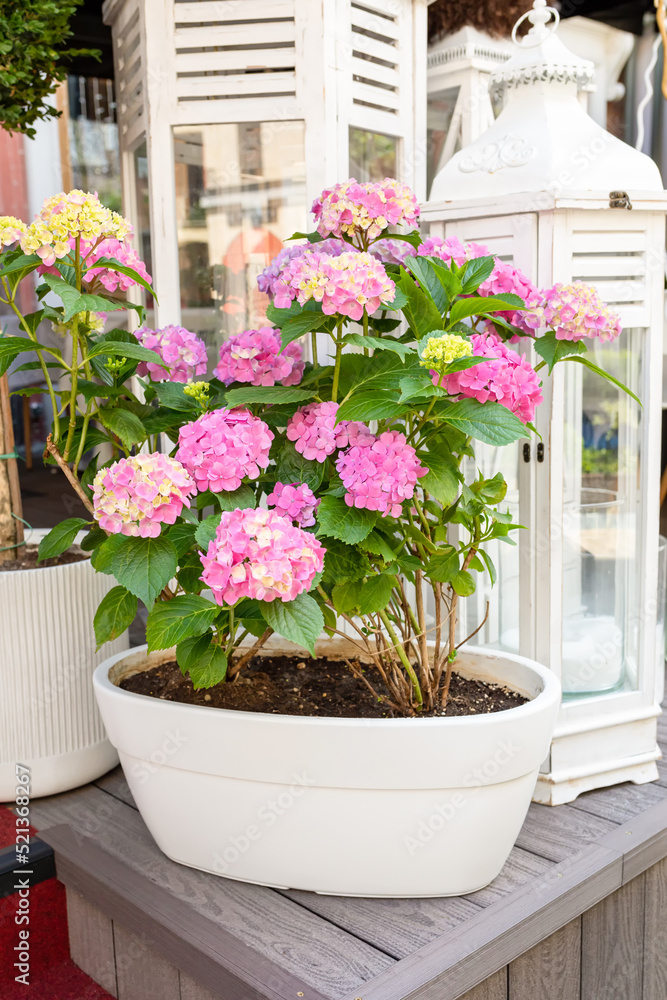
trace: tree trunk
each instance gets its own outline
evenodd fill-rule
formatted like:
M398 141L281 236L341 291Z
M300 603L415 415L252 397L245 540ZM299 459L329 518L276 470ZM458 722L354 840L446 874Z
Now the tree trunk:
M7 375L0 377L0 563L15 558L17 553L16 547L23 541L23 526L21 521L22 509L17 462L16 458L3 457L14 454L14 438Z

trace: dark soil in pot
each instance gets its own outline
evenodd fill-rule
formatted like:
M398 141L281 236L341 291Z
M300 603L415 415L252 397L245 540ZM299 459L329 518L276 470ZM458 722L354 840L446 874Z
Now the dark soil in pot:
M174 660L128 677L120 682L120 687L131 692L182 703L234 710L284 715L350 718L372 718L395 717L396 713L380 699L375 699L364 683L353 675L344 663L323 658L299 660L293 657L268 655L254 658L243 672L234 681L220 684L210 689L195 690L189 678L184 677ZM420 717L480 715L501 711L524 704L528 699L517 693L492 684L465 678L453 673L448 704L445 711L423 713ZM381 681L369 671L367 678L381 697Z
M0 572L18 570L28 570L69 564L89 559L89 555L77 546L74 546L56 558L48 559L38 562L38 545L26 545L18 549L16 558L0 563Z

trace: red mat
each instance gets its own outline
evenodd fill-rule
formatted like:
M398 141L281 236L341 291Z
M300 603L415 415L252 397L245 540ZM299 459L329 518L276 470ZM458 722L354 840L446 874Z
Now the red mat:
M0 899L0 1000L95 1000L112 1000L109 994L72 963L69 953L65 889L54 877L35 885L30 891L29 925L16 923L19 896L13 895ZM14 967L19 960L17 949L21 944L19 930L29 929L29 985L16 981L15 977L24 970ZM15 816L7 809L0 806L0 849L15 842ZM31 828L31 836L38 832Z

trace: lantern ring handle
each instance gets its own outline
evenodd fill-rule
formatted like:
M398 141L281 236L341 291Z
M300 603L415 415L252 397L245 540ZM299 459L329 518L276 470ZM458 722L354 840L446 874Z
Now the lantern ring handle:
M535 2L534 7L540 9L540 15L537 14L537 9L531 9L522 14L514 25L511 36L512 42L522 48L534 47L542 43L548 33L556 32L560 22L560 15L557 9ZM533 26L528 34L520 42L517 38L517 30L526 19L530 19ZM552 15L544 21L542 14Z

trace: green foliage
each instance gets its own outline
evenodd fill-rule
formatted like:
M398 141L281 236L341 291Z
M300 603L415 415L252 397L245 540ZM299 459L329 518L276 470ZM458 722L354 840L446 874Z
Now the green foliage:
M70 21L81 0L0 0L0 121L5 131L22 133L32 137L35 133L34 124L39 121L57 117L58 113L46 99L53 93L58 82L67 78L67 63L76 55L98 56L97 51L66 48L67 39L71 37Z
M59 556L73 544L77 534L88 526L89 522L82 518L69 518L56 526L40 541L38 552L39 561Z
M267 624L277 634L307 649L314 655L314 646L324 627L324 620L322 612L316 601L307 594L301 594L292 601L284 603L278 599L271 602L262 602L262 614Z
M120 585L110 590L99 605L94 618L94 627L97 646L97 650L106 643L122 635L130 625L136 616L138 604L136 596Z

